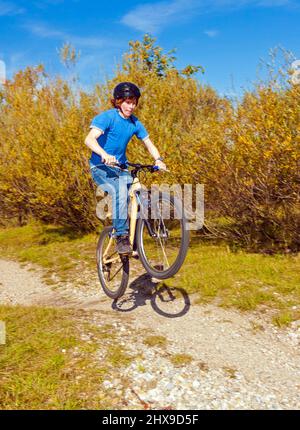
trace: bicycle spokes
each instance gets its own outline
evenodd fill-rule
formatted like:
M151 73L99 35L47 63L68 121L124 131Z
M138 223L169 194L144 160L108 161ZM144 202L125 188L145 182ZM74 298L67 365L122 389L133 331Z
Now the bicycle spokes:
M112 298L117 298L122 295L126 287L128 280L129 265L128 260L120 257L116 250L115 240L111 235L109 229L105 229L102 234L99 240L97 252L97 257L98 273L101 284L106 294Z
M155 209L155 219L144 222L148 224L148 228L144 227L142 236L144 252L151 267L161 272L169 269L174 263L180 251L182 236L182 231L181 220L175 218L175 214L174 207L170 206L170 210L168 214L164 213L163 202L160 200Z
M115 269L115 272L113 273L110 264L109 266L105 265L104 272L106 274L106 278L108 282L114 281L113 280L118 274L122 269L122 263L121 265L120 263L119 268Z
M161 252L163 259L163 269L166 269L170 267L170 264L168 260L167 251L167 245L166 240L168 236L167 234L167 230L163 220L161 219L157 222L158 226L155 232L156 236L157 250L157 256L159 260Z

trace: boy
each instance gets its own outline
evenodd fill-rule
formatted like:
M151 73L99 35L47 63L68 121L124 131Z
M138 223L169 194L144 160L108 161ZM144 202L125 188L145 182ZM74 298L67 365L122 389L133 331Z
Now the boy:
M112 195L113 203L113 224L117 241L117 251L121 254L127 254L132 252L130 245L128 234L129 227L128 220L128 193L132 180L128 171L113 167L115 163L119 163L123 164L127 161L126 156L126 149L129 142L133 135L136 135L139 139L143 141L150 154L153 156L156 165L162 170L166 170L166 166L156 147L151 141L145 128L138 118L132 115L137 105L141 95L138 87L134 84L130 82L121 82L114 88L112 101L113 108L98 115L93 119L90 127L91 129L85 140L85 144L93 151L89 162L93 179L102 189Z

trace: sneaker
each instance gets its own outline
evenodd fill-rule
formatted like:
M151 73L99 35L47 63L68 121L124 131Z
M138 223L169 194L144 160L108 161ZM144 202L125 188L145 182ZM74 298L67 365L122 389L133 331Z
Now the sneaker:
M116 248L118 253L121 254L128 254L132 253L132 249L130 245L129 239L127 235L120 235L122 236L117 236L117 244Z

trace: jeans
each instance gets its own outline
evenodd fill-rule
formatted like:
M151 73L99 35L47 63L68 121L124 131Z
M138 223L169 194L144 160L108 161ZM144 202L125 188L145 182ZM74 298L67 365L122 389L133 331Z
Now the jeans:
M96 184L100 186L102 190L107 192L112 196L113 214L113 228L114 226L116 236L124 235L128 235L129 228L128 215L129 192L128 192L133 180L129 172L105 165L102 165L91 168L91 174Z

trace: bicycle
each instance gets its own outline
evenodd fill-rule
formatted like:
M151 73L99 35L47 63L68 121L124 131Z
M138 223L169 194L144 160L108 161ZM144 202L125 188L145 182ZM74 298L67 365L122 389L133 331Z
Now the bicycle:
M116 167L123 169L131 167L132 184L129 190L129 196L131 205L129 231L129 238L131 246L147 272L153 277L159 279L166 279L176 274L182 266L187 253L189 242L189 233L182 203L178 198L169 195L161 191L153 197L150 191L143 193L138 174L144 170L153 173L160 169L156 166L127 162L126 165L116 163ZM103 228L98 241L96 254L98 275L103 290L111 299L117 299L124 294L129 280L129 262L132 255L119 255L115 248L115 240L113 236L113 226Z

